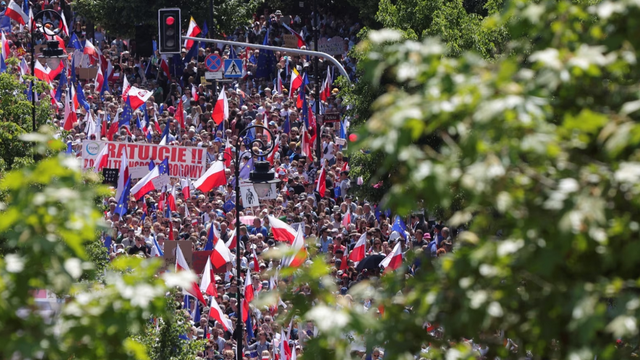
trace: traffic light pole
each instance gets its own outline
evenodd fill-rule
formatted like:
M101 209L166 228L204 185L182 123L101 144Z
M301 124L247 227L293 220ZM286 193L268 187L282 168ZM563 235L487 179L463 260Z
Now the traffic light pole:
M250 44L242 42L214 39L209 39L196 37L182 36L182 40L190 40L208 43L219 43L219 44L236 46L247 47L263 50L282 51L294 54L312 56L322 58L332 63L345 78L349 83L350 81L348 74L342 65L331 55L323 52L299 49L295 49L283 47L258 44Z

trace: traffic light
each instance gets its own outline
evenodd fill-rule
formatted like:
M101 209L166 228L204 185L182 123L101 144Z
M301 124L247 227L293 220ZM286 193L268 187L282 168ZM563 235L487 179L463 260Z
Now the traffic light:
M166 8L158 10L158 28L159 34L158 38L159 44L159 52L162 54L179 54L181 51L181 10L178 8Z

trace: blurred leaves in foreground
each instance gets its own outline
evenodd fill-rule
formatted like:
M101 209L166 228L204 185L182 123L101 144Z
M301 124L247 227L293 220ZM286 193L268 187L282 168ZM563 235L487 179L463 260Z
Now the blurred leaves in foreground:
M347 358L354 343L384 347L386 358L475 358L480 355L464 343L463 338L488 345L487 359L525 356L529 351L535 359L618 359L637 356L638 336L640 265L640 153L637 148L640 143L640 36L640 2L628 0L598 2L513 0L486 21L486 26L506 27L511 37L508 54L489 62L475 52L462 53L458 58L446 57L447 49L438 39L405 40L400 32L389 30L371 32L363 45L369 52L361 66L365 71L363 81L385 91L374 103L374 113L363 127L358 148L383 153L380 171L394 171L393 183L385 198L387 205L405 214L421 201L427 206L449 207L459 192L466 194L464 204L449 220L448 225L467 229L456 238L456 251L432 262L426 257L412 277L399 271L357 287L345 307L318 278L300 274L292 288L309 285L314 296L296 294L290 300L299 303L298 316L316 319L318 311L332 321L304 354L305 359ZM435 134L444 141L437 150L417 140ZM433 336L426 332L427 323L443 327L443 337ZM517 354L509 354L503 343L508 337L518 345ZM363 301L373 299L373 304L365 313Z
M95 204L96 196L106 194L102 186L86 185L93 173L82 174L78 160L62 154L63 144L52 137L51 129L43 127L40 133L22 134L22 139L31 143L35 152L57 151L59 155L49 157L6 174L0 182L0 189L5 195L4 202L0 204L0 237L4 249L10 249L0 260L0 339L0 352L2 358L17 358L78 359L149 359L144 345L130 336L142 333L150 320L161 317L170 322L173 313L167 311L167 290L191 280L193 275L187 272L157 276L161 263L157 260L145 260L134 257L119 259L111 264L108 270L103 269L103 281L81 281L96 267L85 250L99 254L101 249L95 248L96 233L102 229L102 216ZM34 291L44 288L60 295L64 304L58 313L41 311L34 298Z

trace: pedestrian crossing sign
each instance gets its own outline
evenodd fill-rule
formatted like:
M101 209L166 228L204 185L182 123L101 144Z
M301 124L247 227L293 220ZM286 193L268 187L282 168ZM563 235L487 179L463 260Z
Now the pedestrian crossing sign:
M224 65L224 77L227 78L238 78L242 77L242 60L240 59L226 59Z

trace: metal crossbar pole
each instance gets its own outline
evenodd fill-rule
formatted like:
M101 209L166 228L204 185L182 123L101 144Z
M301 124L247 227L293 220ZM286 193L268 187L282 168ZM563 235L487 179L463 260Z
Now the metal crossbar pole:
M280 51L284 51L288 53L303 55L307 55L322 58L330 62L337 67L341 75L343 75L349 82L349 78L348 74L342 65L334 57L329 54L317 51L306 50L300 49L296 49L274 46L267 45L246 43L233 41L213 39L208 39L196 37L182 36L182 40L190 40L208 43L217 43L227 45L246 47L265 50Z

